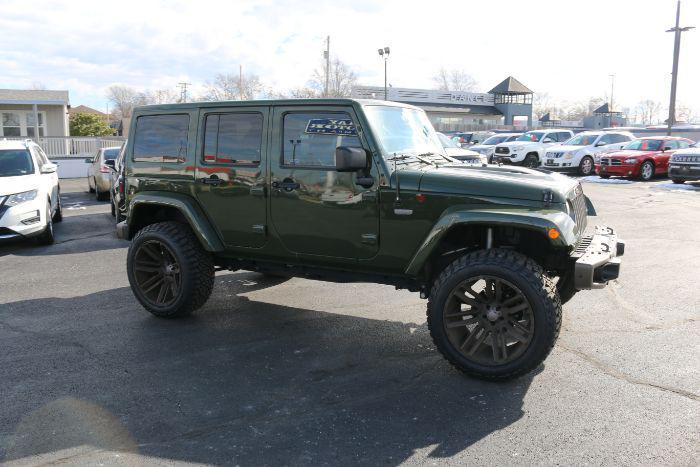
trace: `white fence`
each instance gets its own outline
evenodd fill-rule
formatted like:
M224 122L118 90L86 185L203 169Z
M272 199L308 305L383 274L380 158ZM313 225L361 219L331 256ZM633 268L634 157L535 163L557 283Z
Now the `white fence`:
M31 139L41 146L45 153L51 158L59 157L63 158L68 157L84 158L93 155L99 148L118 147L122 145L126 138L122 137L42 137L38 138L6 138L9 140L23 140Z

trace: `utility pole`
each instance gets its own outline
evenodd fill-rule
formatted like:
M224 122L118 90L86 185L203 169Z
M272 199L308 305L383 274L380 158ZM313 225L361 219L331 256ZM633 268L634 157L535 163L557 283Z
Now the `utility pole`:
M378 54L383 58L384 62L384 101L388 100L387 77L387 64L390 52L390 47L386 47L378 49Z
M608 126L612 127L615 126L612 121L613 117L614 107L614 90L615 74L610 74L609 76L611 79L610 103L609 109L610 113L610 120Z
M330 36L327 36L326 45L326 49L324 52L324 57L326 61L325 87L324 92L324 97L329 97L329 85L330 63Z
M669 110L669 114L667 122L667 135L671 135L673 125L675 124L675 115L676 93L678 73L678 66L680 50L681 35L682 33L694 28L695 27L680 27L680 0L678 0L675 26L665 32L674 32L674 50L672 74L671 92L670 97Z
M189 86L193 83L183 82L178 83L178 87L179 86L181 91L180 100L181 103L187 102L187 86Z
M243 79L242 68L242 64L239 64L239 100L243 101Z

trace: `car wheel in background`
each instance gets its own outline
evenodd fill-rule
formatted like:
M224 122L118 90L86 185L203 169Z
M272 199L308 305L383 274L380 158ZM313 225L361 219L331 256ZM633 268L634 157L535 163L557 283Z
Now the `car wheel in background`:
M94 182L94 178L91 180L93 180L93 184L90 183L90 179L88 177L88 181L89 193L94 193L95 191L94 185L95 186L97 185Z
M609 179L610 177L610 175L606 174L599 174L600 178L605 179Z
M58 197L56 210L53 216L53 222L58 223L62 221L63 220L62 213L62 206L61 202L60 191L58 191L57 194Z
M646 161L641 165L640 172L640 177L642 181L649 181L653 178L654 174L654 164L650 161Z
M675 184L683 184L684 182L684 180L678 179L672 179L672 182Z
M108 193L109 192L104 192L100 191L98 186L96 185L95 184L95 189L96 199L99 201L104 201L107 199Z
M579 170L580 174L584 176L588 176L594 174L595 166L594 168L594 163L593 159L589 156L585 156L581 161L579 165Z
M525 159L523 163L523 166L530 168L538 168L539 166L539 160L536 154L528 154Z
M55 240L54 236L52 215L51 214L51 205L47 200L46 215L46 226L44 230L41 234L37 239L38 243L44 245L48 245L53 244Z

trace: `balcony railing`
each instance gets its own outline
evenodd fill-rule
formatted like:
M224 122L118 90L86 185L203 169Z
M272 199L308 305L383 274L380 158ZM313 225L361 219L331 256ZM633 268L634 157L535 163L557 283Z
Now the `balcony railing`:
M44 151L50 158L69 157L83 158L93 155L98 149L110 147L120 147L127 138L110 136L108 137L52 137L26 138L5 138L8 140L13 140L24 141L29 139L35 141Z

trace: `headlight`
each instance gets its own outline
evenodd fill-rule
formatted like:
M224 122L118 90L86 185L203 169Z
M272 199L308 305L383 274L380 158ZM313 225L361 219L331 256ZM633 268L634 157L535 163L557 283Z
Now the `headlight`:
M633 164L637 162L637 158L627 158L629 159L625 159L624 162L626 164Z
M18 205L25 202L30 201L35 199L37 195L37 190L32 190L10 195L5 203L6 206L10 207Z
M512 148L516 151L520 151L526 148L524 147L526 146L516 146Z
M572 159L574 156L574 152L565 152L564 154L564 158L567 159Z
M594 156L594 162L596 163L600 163L601 158L601 154L599 153L595 153Z

